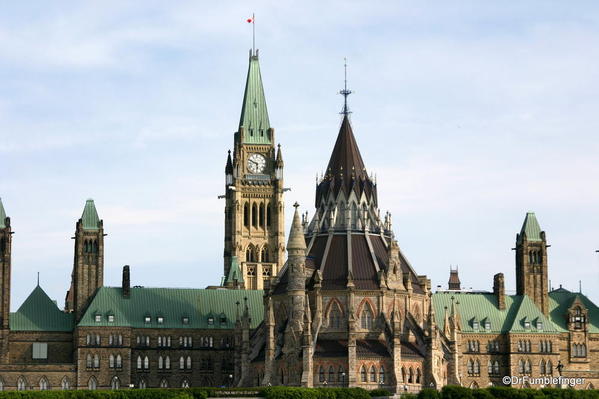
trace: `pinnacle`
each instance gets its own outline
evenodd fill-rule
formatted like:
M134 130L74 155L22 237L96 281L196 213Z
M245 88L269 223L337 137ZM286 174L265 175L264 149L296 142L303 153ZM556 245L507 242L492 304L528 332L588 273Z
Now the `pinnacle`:
M300 218L298 209L300 205L296 202L294 205L295 209L293 220L289 236L289 239L287 247L288 250L306 250L306 247L304 235Z

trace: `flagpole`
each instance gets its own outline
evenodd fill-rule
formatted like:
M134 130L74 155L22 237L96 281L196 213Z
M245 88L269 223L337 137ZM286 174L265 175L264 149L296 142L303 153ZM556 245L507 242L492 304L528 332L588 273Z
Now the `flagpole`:
M254 56L256 55L255 48L255 15L253 12L252 18L253 36L253 52Z

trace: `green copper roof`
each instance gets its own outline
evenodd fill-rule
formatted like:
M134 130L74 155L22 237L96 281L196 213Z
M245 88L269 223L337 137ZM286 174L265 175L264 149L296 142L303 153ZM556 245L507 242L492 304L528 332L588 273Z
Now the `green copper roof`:
M443 292L433 294L434 308L439 320L439 327L443 330L445 306L449 315L453 296L456 303L459 302L458 309L460 317L462 332L470 333L479 332L486 333L485 322L489 321L491 325L490 333L549 332L557 332L556 328L541 312L527 296L517 295L506 295L505 299L506 305L506 310L498 310L496 295L489 293L465 293L453 292L447 293ZM537 330L537 321L543 321L543 331ZM530 321L530 328L525 328L525 321ZM474 328L474 321L478 322L478 330Z
M589 299L584 295L580 293L574 293L561 288L560 289L549 292L549 313L550 317L560 331L567 331L567 327L566 322L568 309L577 298L578 298L587 309L589 323L588 328L590 333L599 333L599 308Z
M541 236L541 229L534 212L527 212L526 216L521 229L519 237L519 241L523 240L522 239L522 234L525 233L528 241L542 241Z
M233 256L231 262L231 267L230 267L228 276L226 278L225 283L229 283L234 284L235 280L239 283L243 282L243 280L237 256Z
M82 226L84 230L99 230L100 221L93 199L88 199L86 202L83 213L81 218L82 220Z
M3 206L1 198L0 199L0 228L4 228L6 227L5 222L6 217L7 217Z
M41 287L38 285L32 292L18 310L14 313L10 313L10 329L14 331L73 331L73 314L65 313L58 308L55 302L51 300Z
M250 327L254 328L263 320L263 291L259 290L194 289L164 288L153 288L131 287L129 298L123 298L121 287L102 287L98 291L78 325L83 326L112 326L142 328L201 328L205 329L234 328L237 314L237 307L236 302L240 302L239 311L242 312L244 307L244 298L247 297L250 316L252 320ZM114 315L114 322L109 322L109 315ZM100 321L96 322L96 315L100 315ZM145 322L146 316L150 317L150 322ZM164 320L159 324L159 316ZM184 318L188 318L188 322L184 323Z
M250 60L240 120L240 129L243 128L243 136L241 139L243 143L260 144L271 144L271 139L269 131L270 126L266 103L262 81L258 57L257 55L251 55Z

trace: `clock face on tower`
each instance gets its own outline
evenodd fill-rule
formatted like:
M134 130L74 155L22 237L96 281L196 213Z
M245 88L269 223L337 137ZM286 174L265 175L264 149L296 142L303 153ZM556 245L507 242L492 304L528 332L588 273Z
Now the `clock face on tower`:
M248 158L248 170L251 172L256 174L261 173L264 171L266 164L266 160L264 156L260 154L254 153Z

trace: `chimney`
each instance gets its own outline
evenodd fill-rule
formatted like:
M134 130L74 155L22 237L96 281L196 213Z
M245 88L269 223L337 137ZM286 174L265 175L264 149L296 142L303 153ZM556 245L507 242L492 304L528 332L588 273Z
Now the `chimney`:
M501 310L505 310L506 306L505 299L504 276L502 272L494 275L493 293L497 297L498 309Z
M122 279L122 292L123 298L129 298L130 296L130 269L129 265L125 265L123 268Z

